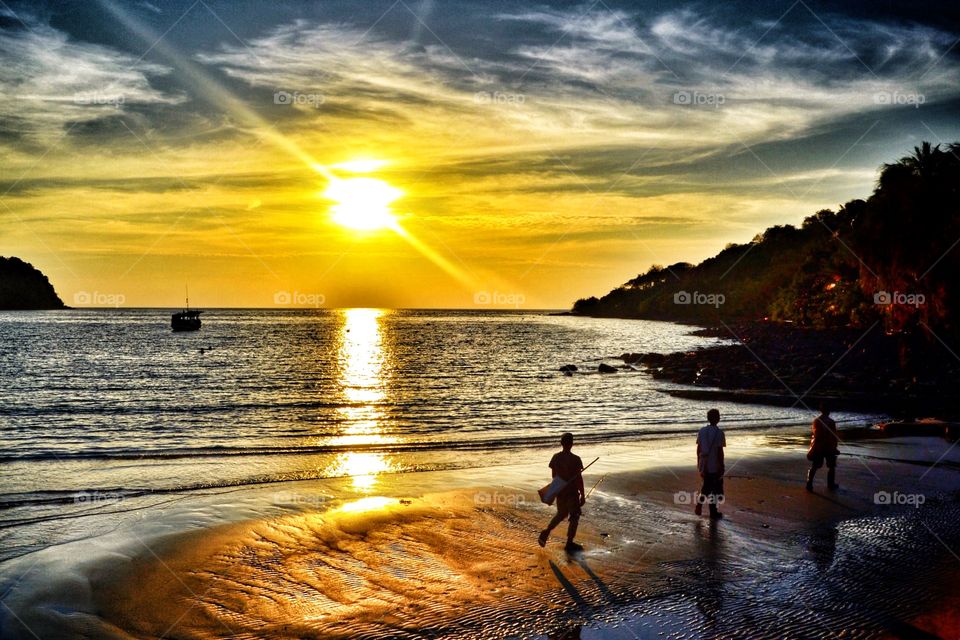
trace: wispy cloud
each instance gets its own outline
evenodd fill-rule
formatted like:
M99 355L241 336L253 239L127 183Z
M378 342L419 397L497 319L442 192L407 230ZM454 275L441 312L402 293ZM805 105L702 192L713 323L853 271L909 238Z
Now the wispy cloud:
M803 30L757 24L734 28L710 16L684 10L649 16L582 7L568 10L525 11L495 15L495 21L525 24L540 31L535 44L508 40L485 56L459 57L441 44L423 46L392 40L340 24L291 23L249 43L249 47L229 45L196 57L257 88L320 93L325 101L320 110L301 105L301 116L342 122L372 120L393 122L406 132L428 135L444 144L456 135L451 118L470 130L474 154L526 152L618 145L650 145L693 152L802 136L849 115L898 107L899 96L919 96L927 104L960 96L960 66L947 60L922 77L917 72L932 64L952 40L952 34L919 25L893 25L836 19L830 30L811 18Z
M134 56L92 43L72 41L65 33L41 23L28 23L21 29L0 30L0 102L0 131L7 136L21 137L30 143L49 143L62 135L64 128L73 123L88 122L115 117L132 106L152 104L178 105L186 101L186 96L168 93L153 86L149 78L169 74L169 68L139 60Z

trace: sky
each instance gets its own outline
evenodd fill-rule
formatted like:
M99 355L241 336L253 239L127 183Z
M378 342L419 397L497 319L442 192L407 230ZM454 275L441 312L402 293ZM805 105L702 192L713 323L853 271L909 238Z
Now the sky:
M60 0L48 3L1 0L0 16L0 255L16 255L43 270L68 306L181 306L188 287L192 307L330 307L567 308L579 297L601 295L655 264L702 260L775 224L798 224L811 213L871 194L880 165L903 156L922 141L960 141L960 16L954 2L758 2L473 2L422 0L307 1L191 0Z

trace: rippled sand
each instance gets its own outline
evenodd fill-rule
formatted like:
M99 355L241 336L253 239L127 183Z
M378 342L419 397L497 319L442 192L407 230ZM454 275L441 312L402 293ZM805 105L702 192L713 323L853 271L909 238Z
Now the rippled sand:
M368 498L322 513L293 515L223 527L174 539L163 548L136 559L123 575L111 575L96 598L103 618L136 637L514 637L576 637L598 632L603 637L858 637L896 637L922 623L932 630L944 620L945 582L960 576L960 564L946 547L960 543L956 526L960 505L946 491L957 472L937 470L918 480L925 468L887 464L875 469L846 465L842 492L807 495L798 482L784 482L804 466L800 460L743 461L728 479L727 519L713 526L674 501L674 492L696 485L691 473L666 470L610 477L586 513L583 537L589 551L575 558L561 552L563 524L545 551L536 546L535 535L550 513L545 506L513 497L509 504L477 504L477 496L496 496L495 488L430 495L408 499ZM878 509L873 503L877 470L884 482L927 492L931 496L921 508Z
M445 631L498 624L504 631L523 628L510 621L556 586L545 554L532 553L530 533L539 518L535 511L498 512L475 508L472 495L452 494L420 499L411 504L368 498L324 514L285 517L265 522L226 527L176 542L161 556L167 567L147 558L133 566L130 575L104 598L107 616L139 633L153 635L179 617L178 628L200 636L249 633L274 637L382 637L385 633L401 635L426 628Z
M609 475L587 505L580 538L588 550L575 558L562 553L563 524L543 551L536 544L536 534L552 513L530 493L518 493L504 485L404 495L405 485L385 494L294 513L280 513L134 543L122 552L99 542L100 557L88 567L66 571L67 555L32 569L51 580L18 586L3 602L17 615L0 617L1 637L45 637L192 638L236 637L317 638L707 638L932 637L957 638L960 603L951 589L960 575L960 562L950 549L960 549L957 470L844 457L840 491L806 494L800 481L806 462L799 453L744 457L729 470L725 520L715 524L694 515L676 492L696 488L696 476L685 466ZM924 494L922 507L877 507L873 495L881 489ZM306 482L295 489L307 500L318 487ZM503 482L527 487L509 467Z

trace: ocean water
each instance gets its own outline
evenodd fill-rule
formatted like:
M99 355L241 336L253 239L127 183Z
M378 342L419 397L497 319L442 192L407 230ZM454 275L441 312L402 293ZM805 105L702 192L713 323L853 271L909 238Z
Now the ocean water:
M658 390L672 386L636 370L607 375L593 373L601 361L622 365L615 357L624 352L689 350L722 342L689 335L691 327L659 322L565 317L539 312L496 312L353 309L343 310L208 310L199 333L172 333L167 310L118 309L0 314L0 440L0 540L8 540L0 560L37 548L27 531L52 531L63 522L99 513L121 501L133 508L138 498L188 495L205 490L316 478L350 477L356 489L373 488L382 475L437 469L487 467L555 446L559 432L574 431L579 442L595 445L687 437L703 423L707 404L676 399ZM798 428L812 418L806 410L719 403L728 432ZM557 370L569 362L585 371L569 378Z

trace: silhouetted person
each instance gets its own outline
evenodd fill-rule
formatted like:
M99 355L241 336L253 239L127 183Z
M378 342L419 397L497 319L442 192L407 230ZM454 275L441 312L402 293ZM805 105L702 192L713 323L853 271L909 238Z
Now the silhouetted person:
M725 433L719 428L720 414L717 409L712 409L707 412L708 425L700 429L697 438L697 448L698 470L703 480L703 484L697 499L696 512L699 516L702 512L702 506L705 501L709 505L710 518L721 519L723 515L718 509L718 505L724 500L723 477L725 470L724 461Z
M583 464L581 458L571 452L573 444L573 435L565 432L561 437L562 451L555 454L549 464L554 478L559 477L569 482L558 494L556 498L557 513L544 530L540 533L539 542L541 547L545 546L551 532L555 528L565 519L569 518L565 550L569 552L582 551L583 547L575 542L575 538L581 513L581 508L585 503L585 494L582 476Z
M830 418L830 410L826 403L820 403L820 414L813 422L810 446L807 457L811 462L811 467L807 475L806 490L813 492L813 483L816 471L826 463L828 470L827 481L829 489L834 490L840 488L835 479L836 464L838 453L838 445L839 439L835 421Z

